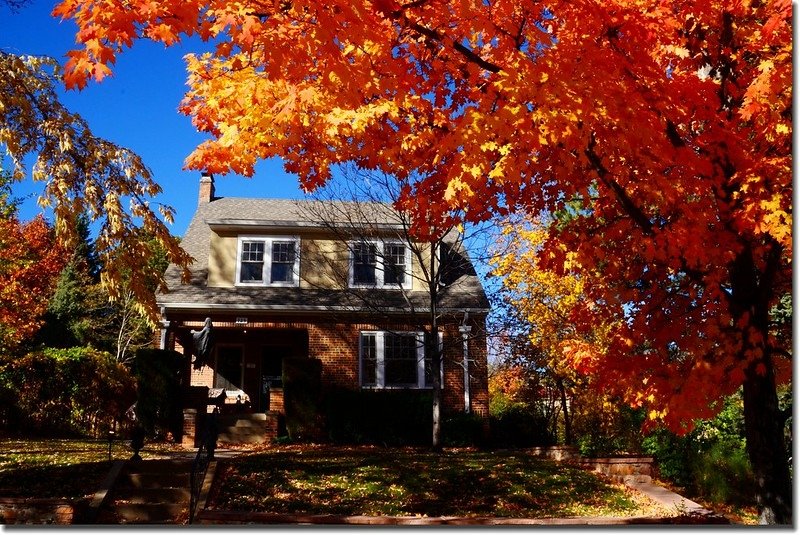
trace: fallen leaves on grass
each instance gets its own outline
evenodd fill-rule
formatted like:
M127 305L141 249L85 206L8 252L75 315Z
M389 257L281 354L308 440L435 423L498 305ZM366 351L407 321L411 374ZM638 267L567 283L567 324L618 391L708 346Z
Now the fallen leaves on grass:
M216 487L211 507L216 509L298 514L429 516L491 516L521 518L608 516L645 516L657 510L649 499L622 486L608 482L585 470L534 457L523 451L484 452L472 450L448 450L438 454L415 448L385 449L373 447L280 446L228 460Z

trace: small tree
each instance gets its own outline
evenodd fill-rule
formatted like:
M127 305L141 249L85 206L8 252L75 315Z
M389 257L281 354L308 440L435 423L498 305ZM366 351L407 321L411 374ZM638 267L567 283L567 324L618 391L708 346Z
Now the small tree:
M56 282L65 260L63 251L55 242L53 228L40 216L26 223L19 221L14 210L6 206L6 216L0 217L0 356L6 356L32 337L42 325L42 317L45 312Z

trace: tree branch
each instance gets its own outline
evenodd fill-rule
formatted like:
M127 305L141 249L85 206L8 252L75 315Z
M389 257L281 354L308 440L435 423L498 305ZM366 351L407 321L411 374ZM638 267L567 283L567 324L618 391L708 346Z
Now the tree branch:
M625 211L639 226L647 236L652 236L654 233L653 224L643 211L636 205L624 189L614 180L609 176L610 174L603 164L601 159L595 151L596 143L595 133L591 132L590 138L585 154L594 168L598 176L603 183L612 190Z

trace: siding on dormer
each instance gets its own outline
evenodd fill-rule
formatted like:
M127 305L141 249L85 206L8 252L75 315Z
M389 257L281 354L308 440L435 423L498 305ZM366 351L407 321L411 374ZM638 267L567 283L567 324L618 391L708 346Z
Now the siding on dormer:
M300 250L300 288L347 289L350 264L349 251L346 244L337 239L332 239L323 233L311 233L307 231L298 235L301 241ZM207 282L208 287L224 288L235 287L239 232L210 231ZM408 251L412 259L413 291L423 291L427 290L423 277L423 271L415 255ZM250 235L271 236L270 232L255 231L246 233ZM275 235L287 236L288 232L282 231Z

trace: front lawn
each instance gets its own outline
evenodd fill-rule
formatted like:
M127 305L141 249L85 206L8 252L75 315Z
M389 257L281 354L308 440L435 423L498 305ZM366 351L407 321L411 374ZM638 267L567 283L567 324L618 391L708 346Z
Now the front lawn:
M0 438L0 497L25 498L63 498L74 499L88 497L97 492L113 464L109 460L107 441L87 439L42 439ZM111 460L127 460L132 454L129 441L117 440L112 443ZM143 458L151 458L180 447L166 444L147 443L141 453Z
M487 516L521 518L611 516L625 517L670 515L644 496L621 485L612 484L587 471L534 457L522 451L485 452L466 450L449 450L437 455L421 449L344 448L339 447L287 446L244 455L220 464L211 505L211 509L296 514L438 516Z

